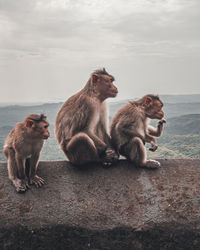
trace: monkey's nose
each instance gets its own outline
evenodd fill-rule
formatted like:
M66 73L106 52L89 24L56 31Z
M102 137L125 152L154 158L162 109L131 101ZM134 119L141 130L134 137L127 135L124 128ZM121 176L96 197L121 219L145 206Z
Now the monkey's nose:
M116 87L114 91L117 95L118 92L118 89Z

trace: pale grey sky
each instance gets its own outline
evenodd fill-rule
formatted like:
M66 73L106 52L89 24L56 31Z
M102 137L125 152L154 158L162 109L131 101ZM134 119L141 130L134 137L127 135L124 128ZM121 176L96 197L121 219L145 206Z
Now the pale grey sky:
M100 67L104 67L115 76L119 94L116 100L139 97L147 93L164 94L183 94L200 93L200 0L81 0L0 0L0 102L36 102L63 101L82 88L88 79L92 71Z

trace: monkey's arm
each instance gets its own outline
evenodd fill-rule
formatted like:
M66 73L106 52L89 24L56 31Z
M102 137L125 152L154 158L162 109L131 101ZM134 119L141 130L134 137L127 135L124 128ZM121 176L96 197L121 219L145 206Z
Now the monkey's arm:
M101 121L97 121L98 117L98 112L99 112L96 108L96 104L94 103L89 99L86 100L88 112L91 114L86 122L85 128L86 128L84 132L92 139L97 149L99 154L100 154L106 150L107 146L106 141L104 141L104 136L106 132L105 131L103 122L101 119L105 119L100 117L100 120Z
M28 161L30 165L30 170L29 177L31 178L35 176L36 174L36 172L38 164L40 154L38 153L36 153L32 155L30 159L27 159L30 161Z
M30 177L30 184L35 184L36 186L37 187L42 186L44 184L44 180L36 174L37 168L38 166L40 153L36 152L38 153L33 154L29 160L30 168L29 179Z
M88 135L93 141L98 151L99 154L100 152L100 154L105 151L107 147L106 143L105 143L97 136L92 132L90 131L85 132L88 134Z
M105 130L104 136L104 140L106 143L107 147L105 152L105 156L104 154L103 159L104 165L110 165L118 160L119 156L119 155L114 148L113 144L112 146L111 138L107 133Z
M105 165L110 165L118 160L119 156L116 152L111 142L111 138L108 133L107 130L106 123L103 123L101 120L97 126L97 132L98 138L100 137L105 144L105 146L106 146L104 151L101 155L100 157L104 164Z
M155 127L149 125L148 128L148 133L153 136L159 137L161 135L163 128L163 124L166 123L166 120L163 119L161 120L157 123L157 128L153 128Z
M142 128L139 132L136 128L140 126L139 125L135 123L128 124L126 123L121 122L121 124L120 122L116 131L119 134L123 134L124 136L128 138L139 137L143 142L145 144L144 132Z
M98 136L101 137L104 142L107 146L107 148L112 148L111 139L110 135L109 135L107 130L106 125L100 122L98 125L97 129L98 133Z
M18 173L18 177L21 179L25 179L26 175L25 174L25 159L21 157L19 153L16 152L16 156L15 157L17 165Z
M25 159L20 156L21 155L16 152L15 161L16 161L18 178L16 178L12 180L14 185L16 188L17 192L22 192L26 191L27 188L29 188L28 181L28 180L25 173Z

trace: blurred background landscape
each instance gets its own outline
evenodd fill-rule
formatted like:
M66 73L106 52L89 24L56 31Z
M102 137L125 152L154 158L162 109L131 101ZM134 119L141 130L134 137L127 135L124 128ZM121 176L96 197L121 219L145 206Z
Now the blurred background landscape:
M46 141L41 154L41 160L61 160L66 158L55 140L54 131L55 116L65 100L83 87L94 70L105 67L107 71L115 77L115 84L119 91L117 98L108 100L110 112L110 120L119 108L132 98L141 97L149 93L162 93L161 98L165 104L164 108L167 122L162 136L158 139L159 147L157 151L151 154L147 149L150 158L200 158L200 140L199 136L200 102L200 1L196 0L141 0L109 0L83 0L79 1L65 0L37 0L33 1L21 0L0 0L0 77L1 81L0 102L0 161L6 160L2 153L3 144L7 135L17 122L23 121L26 116L31 113L45 113L50 123L51 137Z
M151 152L147 150L149 157L154 158L200 158L200 95L159 95L164 104L165 117L167 121L165 125L163 134L158 140L158 144L159 146L156 152ZM64 155L56 141L54 133L54 124L56 115L64 102L60 102L58 103L35 104L31 105L24 104L18 105L0 104L0 161L6 161L6 159L2 152L5 139L16 123L24 120L27 115L31 113L45 113L50 124L50 131L51 135L49 139L46 141L41 154L40 160L64 160L66 159ZM119 108L127 103L130 100L121 100L123 101L108 102L109 112L109 125L112 118ZM156 124L153 120L152 125Z

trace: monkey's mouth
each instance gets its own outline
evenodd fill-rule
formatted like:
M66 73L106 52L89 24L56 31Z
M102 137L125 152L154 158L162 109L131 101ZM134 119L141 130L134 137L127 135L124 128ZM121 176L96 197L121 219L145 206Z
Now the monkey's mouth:
M43 136L43 139L47 140L49 137L50 136Z
M113 97L117 96L118 92L119 91L112 91L110 95L112 97Z

